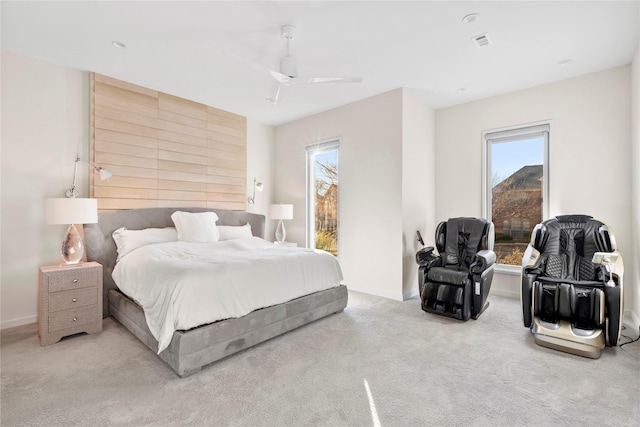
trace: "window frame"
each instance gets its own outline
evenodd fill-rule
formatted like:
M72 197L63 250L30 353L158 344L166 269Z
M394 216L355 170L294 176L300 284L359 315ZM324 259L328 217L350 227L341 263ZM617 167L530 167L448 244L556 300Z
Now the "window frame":
M550 206L549 200L550 188L549 161L550 163L549 151L551 128L551 121L540 122L497 129L487 130L482 132L482 216L492 222L492 190L491 186L492 180L492 164L491 159L492 153L491 148L494 143L514 142L539 136L543 136L543 152L542 217L543 221L549 218ZM502 264L496 263L496 271L509 274L520 275L522 268L521 266Z
M305 184L306 188L305 203L306 208L305 219L305 247L315 249L315 155L331 151L337 151L338 167L338 180L340 180L340 148L341 142L340 138L333 138L305 146L306 156L306 163ZM342 251L340 250L341 240L340 236L341 232L340 223L341 193L338 189L338 207L337 211L338 221L338 260Z

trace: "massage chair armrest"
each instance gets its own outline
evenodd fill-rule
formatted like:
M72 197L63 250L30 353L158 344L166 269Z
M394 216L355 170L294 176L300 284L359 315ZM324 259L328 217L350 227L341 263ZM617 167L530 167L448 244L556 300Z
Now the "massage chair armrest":
M432 263L437 260L440 260L440 256L433 254L434 247L430 246L431 247L426 247L420 250L416 254L416 261L418 265L423 266L430 268L433 266Z
M624 272L624 267L622 258L617 250L612 252L596 252L593 257L591 262L595 265L602 266L607 273L607 274L614 273L614 275L622 276Z
M477 252L473 262L470 266L469 270L473 274L480 274L495 264L496 260L496 255L494 251L490 250L482 250Z

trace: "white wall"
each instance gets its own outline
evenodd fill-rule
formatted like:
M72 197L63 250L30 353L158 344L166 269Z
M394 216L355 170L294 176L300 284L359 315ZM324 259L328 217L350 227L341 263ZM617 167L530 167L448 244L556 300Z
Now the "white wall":
M423 247L418 243L416 236L416 230L420 231L426 246L435 246L434 233L436 227L434 202L435 195L434 150L435 145L434 134L435 112L409 91L405 89L403 93L402 124L402 178L403 268L403 298L407 299L418 294L417 276L418 268L415 259L415 253Z
M0 256L0 329L37 322L37 275L40 266L55 264L60 259L59 248L66 231L66 225L44 225L43 210L44 199L50 197L62 197L72 181L75 155L88 160L89 149L89 73L70 69L7 52L2 50L1 83L2 90L1 131L1 229L0 242L2 250ZM249 121L247 127L247 183L252 186L254 176L264 182L264 191L257 194L256 203L247 210L267 215L274 188L273 161L274 128ZM81 197L88 197L88 168L79 167L79 188Z
M433 231L435 227L433 202L435 186L433 167L434 157L434 112L408 90L400 89L277 127L276 132L276 202L294 203L294 219L287 224L287 240L305 245L306 152L304 146L336 138L341 140L339 161L340 187L340 219L339 256L347 285L352 289L401 300L417 294L417 267L414 254L420 247L415 238L415 230L422 230L427 244L433 244Z
M56 264L60 259L59 247L66 231L66 225L44 225L43 204L46 197L62 197L73 181L74 160L77 152L84 160L88 159L89 123L89 80L88 73L61 67L2 51L2 122L1 197L2 201L1 246L1 327L4 328L37 321L37 280L39 266ZM79 168L79 192L82 197L88 197L88 169Z
M631 181L632 195L632 248L630 252L632 259L637 261L630 264L625 256L625 286L631 291L628 300L634 315L634 321L636 325L640 325L640 43L636 50L631 69L632 89L632 106L631 113L632 135L631 145L632 149L631 157L632 183Z
M349 288L402 300L402 91L399 89L276 127L276 193L275 202L294 204L294 218L286 224L288 240L303 246L305 242L305 146L334 138L340 138L339 176L340 184L339 199L340 213L339 256L344 275L345 282Z
M254 177L263 184L263 188L262 192L256 191L255 204L247 204L247 211L250 212L265 215L266 219L265 228L265 237L269 238L273 233L274 228L272 222L268 219L269 210L269 206L273 201L275 193L274 154L275 128L251 120L247 120L247 192L248 196L252 195L253 189L253 181Z
M481 216L481 173L482 131L542 121L551 120L549 177L550 181L550 214L587 213L612 226L625 262L625 269L631 271L636 268L637 258L632 255L631 203L632 197L630 186L631 178L631 89L630 66L625 66L494 97L462 105L436 111L436 174L438 178L435 201L436 219L467 215ZM519 294L519 277L497 274L491 291L514 296ZM624 277L627 288L638 286L635 282ZM625 305L629 310L630 299L626 298ZM632 292L627 289L624 296L629 297ZM451 173L454 169L462 173Z

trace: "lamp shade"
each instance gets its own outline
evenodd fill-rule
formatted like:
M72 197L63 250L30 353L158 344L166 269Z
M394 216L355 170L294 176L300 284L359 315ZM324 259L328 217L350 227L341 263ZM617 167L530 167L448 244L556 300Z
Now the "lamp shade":
M271 204L270 207L270 217L273 219L283 219L288 220L293 218L293 204Z
M98 218L97 205L97 199L87 198L52 198L45 200L45 222L48 224L82 224L97 223Z
M113 175L110 171L101 167L97 167L96 170L98 172L100 180L106 180L110 179Z

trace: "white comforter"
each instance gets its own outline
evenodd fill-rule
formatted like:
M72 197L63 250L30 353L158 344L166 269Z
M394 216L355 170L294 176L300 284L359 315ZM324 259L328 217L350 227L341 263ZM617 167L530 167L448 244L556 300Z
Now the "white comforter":
M174 242L148 245L134 250L117 263L112 275L119 289L143 307L149 329L159 343L158 354L168 346L175 330L184 330L223 319L240 317L254 310L278 304L315 292L339 285L343 277L337 259L329 253L316 250L279 246L256 237L212 243Z

